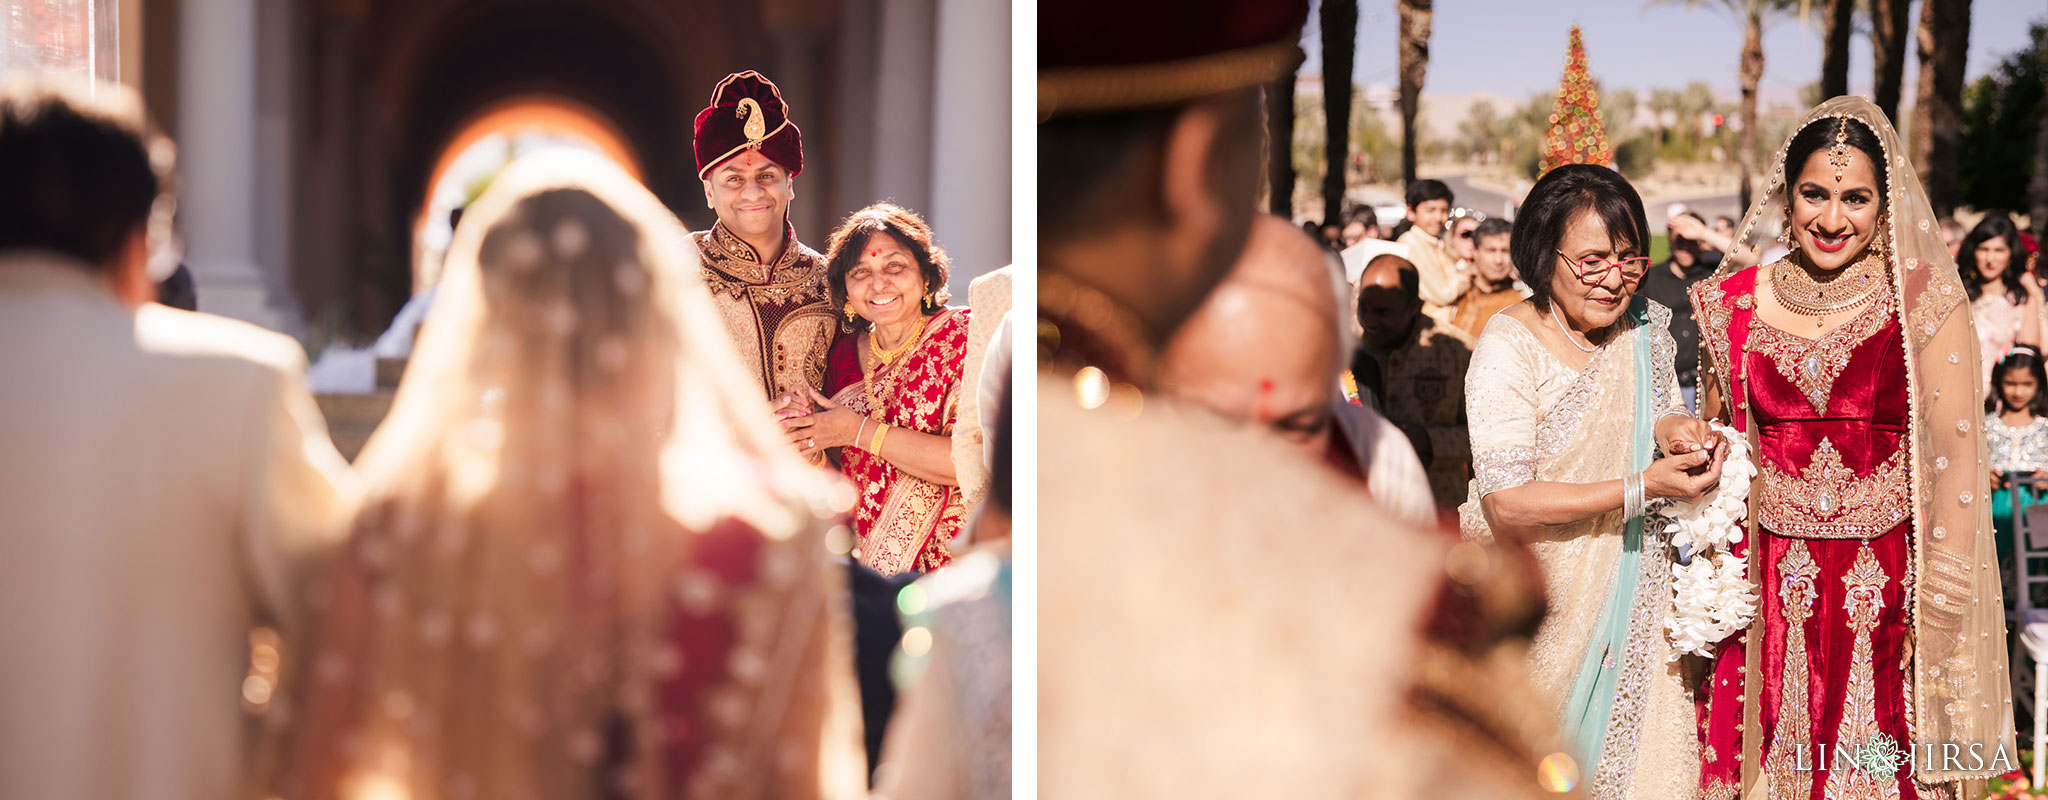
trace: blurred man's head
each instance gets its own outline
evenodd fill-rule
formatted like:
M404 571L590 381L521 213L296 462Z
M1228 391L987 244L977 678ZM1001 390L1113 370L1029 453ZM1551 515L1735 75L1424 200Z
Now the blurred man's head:
M1472 263L1480 280L1503 289L1513 278L1513 268L1509 247L1513 223L1501 218L1490 218L1480 223L1473 232L1475 253Z
M1248 88L1204 97L1171 107L1055 118L1040 125L1040 231L1047 272L1058 273L1110 296L1143 322L1153 348L1163 344L1224 275L1241 250L1253 215L1260 172L1261 106L1257 88Z
M1442 236L1444 226L1448 219L1454 197L1447 185L1440 181L1432 179L1422 179L1410 183L1405 191L1406 218L1425 234L1434 238Z
M1042 308L1061 299L1045 287L1063 280L1099 294L1123 312L1148 347L1161 348L1230 269L1248 234L1264 169L1264 86L1293 70L1308 9L1306 0L1129 0L1110 10L1091 0L1044 0L1038 11L1039 221ZM1172 17L1188 24L1169 26L1110 24L1110 20L1154 20ZM1230 57L1233 68L1222 72L1203 66ZM1123 379L1147 382L1151 375L1127 375ZM1066 356L1056 348L1047 355L1057 361Z
M1320 233L1320 240L1327 247L1333 250L1341 250L1344 246L1342 231L1342 227L1334 222L1322 226Z
M1732 238L1735 233L1737 221L1733 216L1722 215L1715 218L1712 225L1713 231L1718 235Z
M150 128L139 97L128 87L98 84L95 94L84 84L13 75L0 82L0 205L0 253L44 252L64 257L103 277L120 298L135 304L156 299L155 283L148 277L149 233L153 217L168 227L174 155L170 144Z
M1422 304L1419 293L1419 277L1412 263L1396 254L1382 254L1369 261L1360 277L1358 295L1355 310L1367 344L1382 351L1397 345L1408 335L1421 315Z
M1162 366L1162 384L1174 395L1227 417L1271 427L1277 434L1319 456L1327 445L1334 380L1349 350L1339 319L1339 272L1326 248L1278 217L1259 216L1254 222L1247 246L1229 274L1169 344Z
M1343 247L1347 248L1369 238L1380 238L1381 233L1375 212L1368 206L1353 206L1346 216L1346 221L1342 231Z
M1708 248L1703 243L1672 233L1667 237L1672 261L1683 269L1689 269L1699 262L1702 252ZM1680 214L1705 224L1705 219L1695 212L1687 211Z

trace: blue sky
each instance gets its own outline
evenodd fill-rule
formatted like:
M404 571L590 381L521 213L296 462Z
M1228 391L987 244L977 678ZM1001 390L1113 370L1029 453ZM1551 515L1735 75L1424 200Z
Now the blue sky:
M1721 95L1735 96L1742 31L1732 16L1722 9L1648 4L1647 0L1436 0L1426 94L1490 91L1519 98L1557 87L1571 24L1583 25L1589 69L1607 89L1679 88L1693 81L1706 81ZM2005 56L2025 46L2029 23L2048 22L2048 0L1974 0L1967 73L1970 81L1994 69ZM1799 88L1818 78L1822 51L1819 24L1804 29L1789 19L1765 30L1766 71L1762 83L1764 99L1791 101ZM1394 0L1361 0L1356 83L1392 85L1396 83L1398 20ZM1871 81L1871 57L1866 27L1852 37L1851 92L1868 93ZM1304 74L1321 73L1317 24L1313 13L1302 46L1309 52ZM1909 102L1917 85L1917 60L1909 37L1905 96ZM1921 4L1913 3L1912 24L1917 28Z

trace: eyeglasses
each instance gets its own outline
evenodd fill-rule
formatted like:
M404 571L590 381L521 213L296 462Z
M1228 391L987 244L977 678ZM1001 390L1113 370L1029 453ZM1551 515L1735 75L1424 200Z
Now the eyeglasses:
M1652 261L1646 257L1638 257L1615 259L1593 256L1575 260L1560 250L1553 250L1574 266L1574 274L1583 285L1594 286L1604 283L1610 272L1616 269L1620 270L1623 281L1632 284L1640 281L1647 273Z

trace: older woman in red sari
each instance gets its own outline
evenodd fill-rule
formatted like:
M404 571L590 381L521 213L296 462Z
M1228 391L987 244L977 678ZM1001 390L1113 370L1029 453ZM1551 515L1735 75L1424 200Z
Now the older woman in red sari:
M790 440L806 457L835 449L840 470L855 483L860 496L854 512L859 562L884 574L931 570L951 561L949 545L963 523L961 496L950 453L965 356L969 310L944 306L950 264L928 225L913 212L885 202L854 212L829 239L827 277L830 295L844 317L843 332L828 354L824 391L807 398L786 397L777 405Z

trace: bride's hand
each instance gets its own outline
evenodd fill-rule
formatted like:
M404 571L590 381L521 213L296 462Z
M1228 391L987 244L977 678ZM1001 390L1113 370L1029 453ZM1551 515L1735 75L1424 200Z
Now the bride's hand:
M1718 485L1723 461L1728 448L1717 447L1710 451L1702 450L1668 456L1654 462L1645 470L1643 476L1645 498L1663 497L1694 503Z
M1689 453L1703 449L1713 451L1725 444L1724 438L1705 421L1691 417L1672 415L1662 419L1656 427L1656 438L1659 450L1667 454L1674 455Z

